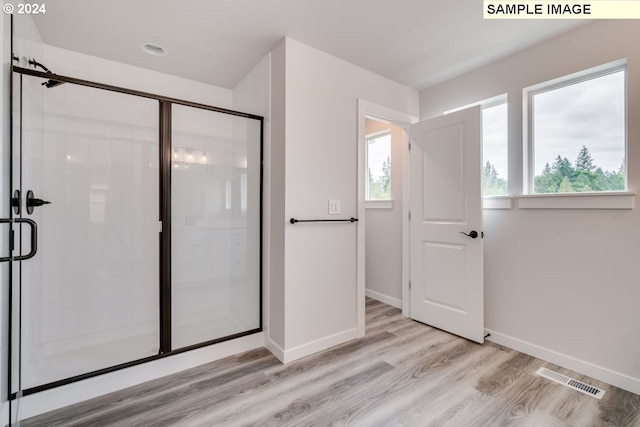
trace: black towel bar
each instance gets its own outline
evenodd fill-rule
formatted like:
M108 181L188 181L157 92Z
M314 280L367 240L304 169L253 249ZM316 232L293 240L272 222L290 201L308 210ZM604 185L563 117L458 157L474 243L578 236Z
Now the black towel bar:
M359 220L356 218L352 217L348 219L320 219L302 220L291 218L289 222L292 224L300 223L305 222L349 222L351 223L356 222Z

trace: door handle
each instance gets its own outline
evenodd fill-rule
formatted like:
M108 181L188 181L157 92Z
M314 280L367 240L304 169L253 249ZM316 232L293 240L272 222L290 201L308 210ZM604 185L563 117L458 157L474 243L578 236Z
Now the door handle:
M34 207L38 207L46 204L50 204L52 202L47 201L37 198L34 197L34 194L32 190L27 191L26 202L26 209L28 214L32 214L34 210Z
M474 230L469 233L460 232L460 234L462 234L466 236L470 237L474 239L478 237L478 232Z
M21 261L29 259L35 256L37 251L37 226L36 222L30 219L24 218L18 218L12 219L8 218L0 219L0 224L5 223L25 223L30 226L31 230L31 248L29 253L25 255L21 255L13 257L12 256L6 257L1 257L0 262Z

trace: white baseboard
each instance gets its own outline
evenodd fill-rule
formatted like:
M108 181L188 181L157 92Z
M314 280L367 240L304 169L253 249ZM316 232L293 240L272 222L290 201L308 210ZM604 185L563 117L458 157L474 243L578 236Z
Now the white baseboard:
M545 361L555 364L601 381L636 394L640 394L640 380L618 372L613 371L573 357L530 343L487 329L484 331L490 334L487 340L510 348Z
M254 334L174 355L142 364L70 384L27 396L21 399L18 416L21 420L86 400L152 380L246 351L265 346L264 332Z
M283 351L282 359L275 355L285 364L329 348L357 338L357 328L347 330L307 343Z
M402 309L402 302L400 299L394 298L365 288L365 295L370 298L384 303L394 307Z
M265 341L265 346L280 362L284 363L285 357L285 352L279 345L272 341L270 337L268 337Z

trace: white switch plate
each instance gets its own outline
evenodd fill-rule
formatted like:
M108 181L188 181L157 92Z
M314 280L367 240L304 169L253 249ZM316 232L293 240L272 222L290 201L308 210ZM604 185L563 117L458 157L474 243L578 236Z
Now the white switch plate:
M341 214L341 209L340 200L329 200L328 203L328 211L329 215L337 215Z

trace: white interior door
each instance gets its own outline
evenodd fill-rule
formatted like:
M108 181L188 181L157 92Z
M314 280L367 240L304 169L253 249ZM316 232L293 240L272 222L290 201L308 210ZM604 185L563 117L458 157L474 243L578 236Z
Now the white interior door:
M481 107L474 107L469 109L417 123L410 128L411 147L410 158L410 282L410 314L411 318L480 343L484 342L483 262L482 227L481 165Z

